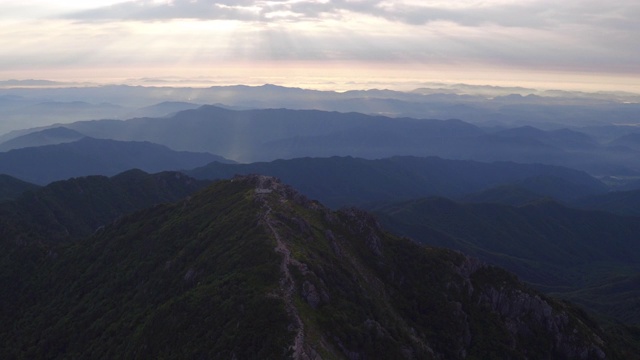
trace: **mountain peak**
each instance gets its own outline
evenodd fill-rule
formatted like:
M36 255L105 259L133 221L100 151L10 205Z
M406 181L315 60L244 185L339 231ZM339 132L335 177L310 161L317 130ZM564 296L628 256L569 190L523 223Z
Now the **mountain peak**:
M289 186L283 184L279 178L272 176L263 175L257 174L249 174L245 175L237 175L231 180L234 182L244 182L256 187L256 193L269 193L273 191L278 190L283 191L283 187L284 188Z
M312 201L292 187L283 183L278 177L255 174L249 174L247 175L237 175L230 181L235 182L245 183L254 188L254 192L258 200L264 199L263 195L275 194L280 202L292 201L295 204L314 209L323 208L317 201Z
M72 353L82 357L127 357L246 358L348 358L431 359L496 358L523 358L532 354L544 358L601 359L610 349L605 335L571 306L544 297L518 282L514 276L450 250L427 248L385 232L371 215L353 208L335 212L305 197L275 177L250 175L218 182L180 202L158 206L122 218L75 245L57 248L55 258L47 258L33 273L19 272L8 275L18 294L35 294L26 302L16 297L6 298L0 317L0 334L13 348L0 350L0 358L38 357L63 358ZM92 305L79 312L77 300ZM79 337L77 329L88 329Z

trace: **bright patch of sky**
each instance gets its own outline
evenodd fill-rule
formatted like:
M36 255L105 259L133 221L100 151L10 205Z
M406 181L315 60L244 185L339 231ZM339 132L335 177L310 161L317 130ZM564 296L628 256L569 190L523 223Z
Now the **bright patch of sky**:
M478 0L456 1L421 0L185 0L86 1L0 0L0 78L59 78L65 76L110 78L163 76L208 77L232 76L247 83L268 75L289 80L294 68L297 76L319 78L359 77L359 81L386 76L392 81L417 80L507 82L516 83L543 79L559 84L590 84L594 87L629 89L640 82L640 48L636 45L640 30L640 2L633 0L568 0L561 2L546 0Z

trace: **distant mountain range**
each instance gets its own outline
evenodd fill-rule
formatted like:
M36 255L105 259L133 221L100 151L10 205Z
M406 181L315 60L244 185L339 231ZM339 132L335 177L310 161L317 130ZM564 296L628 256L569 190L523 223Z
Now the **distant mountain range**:
M370 215L355 209L333 212L269 177L252 176L218 182L182 201L156 206L118 219L88 237L71 242L32 241L41 228L32 228L30 238L21 233L0 237L4 251L0 259L2 291L0 295L0 358L106 358L110 357L243 358L421 358L520 358L529 357L579 359L623 359L638 353L630 329L618 326L605 331L575 306L544 296L521 284L511 274L449 250L426 248L384 232ZM102 182L106 184L118 182L128 189L143 174L129 173ZM75 193L82 183L75 180L64 184ZM86 195L99 194L103 187L83 188ZM184 178L176 178L176 184L187 184Z
M523 181L491 188L475 193L466 195L458 198L461 202L478 203L493 203L516 206L520 206L546 199L552 199L562 202L568 206L580 209L604 211L625 216L640 216L640 190L621 191L617 190L599 194L588 194L577 189L572 183L557 179L553 184L548 182L544 189L537 189L533 187L526 187L527 183L540 183L539 179L534 178Z
M574 208L601 210L623 215L640 215L640 201L637 190L627 191L612 191L601 182L582 172L556 166L519 164L506 162L488 163L434 158L401 157L373 160L345 157L319 158L303 158L262 163L242 164L220 163L220 158L201 154L194 157L204 162L214 158L218 160L198 168L183 171L194 177L213 180L230 178L238 174L266 174L278 177L300 189L307 195L335 208L347 205L357 205L430 196L442 196L473 203L496 203L518 206L546 198L556 200ZM9 167L6 171L16 176L24 169L31 171L29 178L40 184L75 176L83 176L101 172L107 175L133 166L151 171L157 170L146 163L127 156L131 163L123 162L119 152L138 147L155 155L155 149L168 150L151 144L129 144L123 142L87 139L87 145L75 144L66 150L50 147L27 149L0 155L0 166ZM11 199L28 189L35 189L37 185L5 175L0 190L3 194L0 199ZM46 133L48 139L59 141L69 134L70 141L78 134L74 131L63 128L52 128L24 136L24 140L31 137L41 140ZM88 161L77 164L65 157L67 153L76 154L81 152ZM171 156L151 156L167 162L166 169L188 168L187 164L169 165ZM108 173L87 163L96 163L100 166L111 161L116 164L115 169ZM32 154L24 164L14 161L25 154ZM112 146L108 151L100 150L100 143ZM67 167L51 166L56 163L66 163ZM45 162L48 166L33 166ZM19 164L11 169L10 163Z
M636 150L640 150L640 134L636 133L627 134L613 140L608 145L612 147L625 148Z
M162 117L171 116L180 111L198 108L202 105L188 102L172 101L165 101L160 103L148 106L143 107L139 109L133 110L126 114L126 118L149 117Z
M508 129L486 129L458 120L434 120L372 116L355 113L277 109L236 111L213 106L203 106L197 109L180 111L171 116L159 118L136 118L125 121L114 120L85 121L66 124L66 128L88 137L126 141L146 141L164 145L175 150L213 153L239 162L251 162L306 157L353 156L372 159L394 156L437 156L445 158L484 161L511 161L523 163L540 163L563 166L582 170L598 176L640 176L640 150L598 142L593 136L570 129L542 130L528 126ZM0 149L8 149L23 146L38 146L50 141L63 141L41 133L45 129L33 129L31 133L23 131L14 133L15 138L6 135Z
M507 185L501 185L484 190L459 197L459 200L464 203L491 203L515 206L520 206L539 201L547 198L551 199L553 197L541 195L536 192L514 184Z
M0 153L0 172L32 183L44 185L53 181L67 179L73 177L91 175L113 175L129 169L136 168L151 172L186 169L204 165L213 161L228 161L218 156L205 153L181 152L174 151L164 146L143 142L128 142L84 137L79 140L55 145L50 145L17 149L6 152ZM65 131L66 135L70 132Z
M331 207L362 204L383 201L414 198L435 195L457 198L497 186L511 184L517 185L541 196L547 196L567 200L605 193L608 188L596 179L583 172L560 167L536 164L519 164L508 162L485 163L472 161L448 160L438 158L396 157L386 159L370 160L348 157L333 157L329 158L306 158L247 164L224 164L215 162L187 172L190 176L203 179L226 179L238 174L251 174L256 173L275 176L294 186L309 197L317 199Z
M632 190L630 191L618 191L605 194L591 196L579 199L571 203L572 206L587 209L605 211L621 215L636 216L640 216L640 190Z
M53 100L49 97L35 95L42 89L34 88L23 88L19 89L7 90L0 89L0 93L7 92L11 93L20 92L27 96L13 95L0 95L0 111L3 115L3 120L0 124L0 135L12 131L17 131L19 136L21 129L29 128L64 124L76 121L98 119L126 119L145 116L160 117L170 115L182 110L197 108L200 104L194 104L189 102L163 101L132 107L127 104L106 102L103 98L94 98L81 101L77 98L63 96L57 100Z
M73 142L83 138L86 136L76 131L61 126L57 127L47 128L42 130L29 133L11 139L0 144L0 151L4 152L14 149L19 149L29 147L35 147L49 145L54 145L62 143Z
M311 109L327 111L354 112L395 117L450 119L455 118L486 126L504 126L511 127L525 125L548 128L574 127L638 123L637 114L639 110L640 96L630 93L586 93L562 91L540 91L533 89L488 87L459 84L433 84L429 87L407 92L371 89L340 92L311 90L266 84L261 86L214 86L206 88L135 86L94 86L46 88L29 87L0 89L0 97L17 97L37 103L47 101L67 102L80 101L91 104L110 103L129 109L137 109L163 102L183 102L205 104L220 104L239 109L287 108L292 109ZM113 118L96 116L88 119ZM73 116L73 120L61 121L68 122L79 119ZM32 127L46 124L26 125Z

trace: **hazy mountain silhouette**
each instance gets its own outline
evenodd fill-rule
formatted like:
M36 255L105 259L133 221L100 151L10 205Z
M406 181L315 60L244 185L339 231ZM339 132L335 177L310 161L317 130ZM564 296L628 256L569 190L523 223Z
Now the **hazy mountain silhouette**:
M130 112L126 114L127 118L146 117L160 117L171 116L180 111L198 108L203 105L186 102L172 101L166 101L160 103L149 106L143 107L134 111Z
M514 206L521 206L532 202L539 201L546 197L517 185L502 185L491 188L475 193L465 195L459 198L460 202L471 203L495 203Z
M280 157L282 151L270 143L303 137L310 145L306 148L288 146L284 150L286 157L294 157L308 155L304 151L310 152L313 145L307 137L316 137L324 134L330 138L342 140L341 144L349 148L356 146L375 147L375 138L373 143L366 140L358 142L352 135L358 136L362 133L372 132L376 134L404 136L411 135L415 142L424 143L424 136L439 138L461 137L480 134L481 130L472 125L457 121L402 119L369 116L362 114L313 111L297 111L281 109L234 111L212 106L204 106L198 109L183 111L170 118L144 118L132 119L124 122L114 121L101 121L81 122L68 125L69 127L89 136L122 140L150 141L181 150L212 152L228 158L242 161L269 160ZM323 144L322 149L334 147L335 155L339 155L342 149L333 144ZM393 155L393 147L387 151L387 155ZM393 142L395 147L403 143ZM422 138L415 138L417 133ZM341 137L341 133L348 134Z
M203 165L212 161L226 161L221 157L206 153L180 152L174 151L164 146L145 142L128 142L90 138L86 137L74 142L12 150L0 154L0 173L4 173L29 182L43 185L56 180L61 180L79 176L94 175L113 175L132 168L139 168L145 171L154 172L192 168Z
M76 122L65 126L88 136L126 141L147 141L164 145L177 150L215 153L227 158L243 162L267 161L300 157L354 156L372 159L401 155L420 156L439 156L444 158L483 161L511 161L525 163L542 163L576 168L597 175L616 175L631 176L640 174L640 151L601 145L588 135L572 130L564 129L548 131L527 127L497 131L484 129L459 120L434 120L372 116L362 114L304 110L269 109L265 110L231 110L213 106L203 106L197 109L181 111L172 116L160 118L136 118L125 121L107 120Z
M215 153L227 158L242 162L267 161L300 157L354 156L371 159L402 155L419 156L439 156L444 158L483 161L511 161L525 163L540 163L570 167L588 172L594 175L636 176L640 174L640 151L627 147L613 146L596 141L593 135L570 129L542 130L528 126L511 129L484 129L460 120L436 120L374 116L357 113L345 113L310 110L269 109L261 110L232 110L214 106L203 106L196 109L180 111L171 116L156 118L136 118L125 121L109 120L82 121L64 125L90 137L129 141L147 141L164 145L177 150ZM3 136L4 141L26 133L22 131ZM164 104L169 107L194 106L190 104Z
M573 206L586 209L606 211L621 215L636 216L640 216L640 190L631 190L629 191L616 191L604 194L596 195L577 199L570 204Z
M34 147L48 145L52 145L76 141L86 136L85 135L65 127L53 127L23 135L12 139L2 143L0 143L0 151L6 151L14 149L29 147Z
M566 168L536 164L519 164L507 162L486 163L473 161L447 160L438 158L398 157L374 160L346 157L333 157L329 158L304 158L288 160L278 160L266 163L238 164L228 164L214 163L186 172L191 176L204 179L220 179L229 178L237 174L246 174L257 173L275 176L294 186L309 197L317 199L332 207L388 200L407 199L432 195L451 197L458 197L501 185L516 184L542 195L570 199L607 192L606 186L586 173Z
M497 132L493 135L518 139L536 140L544 144L554 147L564 149L575 149L592 150L598 147L599 144L591 137L583 133L574 130L564 129L545 131L529 126L508 129Z
M627 147L634 150L640 150L640 133L633 133L631 134L627 134L616 139L612 141L607 145L617 147Z
M640 200L637 195L640 191L613 191L605 193L595 193L592 189L556 176L536 176L481 191L477 193L466 195L458 199L464 202L487 203L498 203L517 206L526 204L530 202L544 198L550 198L563 203L568 206L587 209L607 211L623 215L638 215L638 208L640 208Z
M384 90L349 91L342 92L309 90L297 88L289 88L267 84L262 86L215 86L207 88L172 87L169 92L164 88L120 85L91 87L0 89L0 96L7 95L63 101L84 101L90 103L107 102L130 108L139 108L166 101L191 102L206 104L218 103L237 108L274 108L307 109L389 115L396 117L434 118L439 119L459 118L469 122L491 126L495 125L513 127L528 125L554 128L637 123L638 103L638 94L606 93L588 93L551 91L542 92L535 89L487 87L459 84L436 84L432 87L412 92Z

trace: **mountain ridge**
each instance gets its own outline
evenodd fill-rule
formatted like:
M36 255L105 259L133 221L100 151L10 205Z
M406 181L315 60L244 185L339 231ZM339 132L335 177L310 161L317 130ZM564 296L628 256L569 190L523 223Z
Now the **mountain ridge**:
M321 110L294 110L281 107L265 107L261 109L233 110L211 105L204 105L197 108L179 111L169 117L141 117L124 120L95 120L70 123L65 126L88 136L123 141L147 141L164 145L177 150L213 153L242 163L301 157L355 156L372 159L394 156L438 156L446 158L482 161L511 161L525 163L546 163L579 169L598 176L626 176L640 174L639 149L611 146L594 140L599 136L565 126L555 130L542 130L527 126L513 129L495 128L482 128L469 120L468 116L448 116L442 118L451 120L435 120L426 116L406 117L382 116L386 112L370 113L345 112ZM622 133L636 131L630 127Z
M62 126L57 127L47 128L42 130L29 133L9 140L0 144L0 151L8 151L14 149L29 147L34 147L48 145L53 145L63 143L76 141L86 136L85 135Z
M154 172L169 170L179 170L203 165L212 161L228 161L218 156L207 153L180 152L172 150L165 146L146 142L130 142L84 137L73 142L11 150L0 154L0 173L4 173L28 182L44 185L53 181L88 175L113 175L134 168L139 168L145 171Z
M3 174L0 174L0 202L8 200L12 200L16 198L26 191L38 189L40 186L30 183L26 182L11 176Z
M394 358L459 359L476 357L586 359L621 358L632 349L622 346L577 309L532 291L505 272L449 250L422 247L384 232L374 218L357 208L334 212L272 178L256 175L217 182L187 199L150 208L119 219L87 239L62 248L45 249L37 274L20 273L15 294L29 294L29 302L1 294L0 340L12 346L1 349L3 357L150 357L253 358Z
M165 202L173 202L185 197L207 185L209 182L190 178L180 172L166 172L151 174L135 169L110 177L96 175L59 181L26 192L11 201L0 203L0 221L2 225L0 233L3 237L12 238L21 237L23 242L66 242L89 236L101 226L106 225L120 216Z
M333 208L348 205L360 205L372 202L405 199L437 195L455 198L492 187L507 184L521 183L528 179L537 178L537 181L529 181L528 188L547 196L560 196L568 199L607 192L606 186L586 173L566 168L537 164L521 164L506 162L495 162L491 163L463 160L451 160L434 157L395 156L397 157L370 160L352 157L304 158L247 164L227 164L213 163L185 172L191 176L204 179L220 179L229 178L237 174L259 173L278 177L312 198L318 199L328 206ZM568 185L570 191L565 191Z

